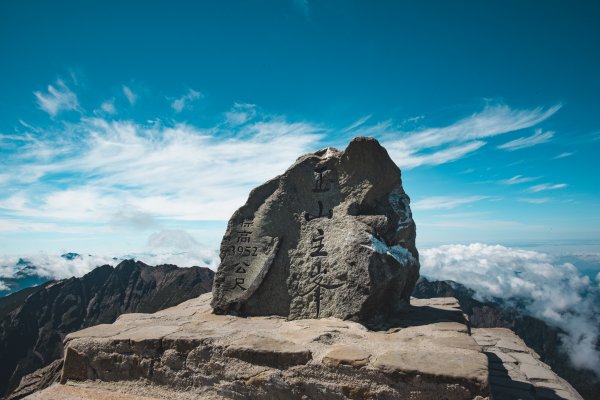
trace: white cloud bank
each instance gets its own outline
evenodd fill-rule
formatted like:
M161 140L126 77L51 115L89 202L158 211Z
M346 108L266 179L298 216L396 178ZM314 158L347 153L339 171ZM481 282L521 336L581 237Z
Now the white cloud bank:
M149 235L146 251L141 253L124 254L114 257L82 254L72 258L41 252L29 255L0 255L0 278L19 278L24 275L35 276L51 279L63 279L82 276L99 266L108 264L114 266L126 259L134 259L150 265L172 264L182 267L202 266L216 271L219 261L218 251L202 244L197 242L188 232L181 230L163 230ZM7 285L0 280L0 291L8 290ZM34 268L29 267L25 268L28 264Z
M600 352L594 347L600 331L600 272L594 280L579 273L574 264L557 261L554 257L540 252L514 249L498 245L475 244L466 245L446 245L420 251L421 274L434 280L454 280L476 291L476 299L483 300L501 299L507 303L524 304L525 312L563 330L563 347L575 367L593 370L600 376ZM102 264L117 265L122 259L133 258L150 265L173 264L183 267L204 266L215 270L219 262L218 252L199 243L189 233L179 230L163 230L149 235L147 252L137 254L123 255L116 258L86 255L69 260L59 256L42 253L22 257L37 268L26 273L54 279L59 279L83 275ZM19 256L0 256L0 278L15 278L24 267L18 265Z
M85 255L69 260L58 255L51 255L41 252L36 254L21 257L17 256L0 255L0 278L19 278L19 272L29 275L36 275L44 278L53 279L62 279L69 278L74 276L79 277L89 272L96 267L106 264L115 264L111 257L105 256L97 256ZM35 266L35 270L23 270L19 263L20 259L28 261Z
M475 290L478 300L502 299L508 303L521 302L529 314L563 330L563 347L575 367L593 370L600 377L600 353L595 347L600 331L600 307L598 300L600 293L600 285L579 273L572 263L558 263L550 255L534 251L519 250L498 245L476 244L466 245L447 245L420 251L421 273L430 279L455 281Z

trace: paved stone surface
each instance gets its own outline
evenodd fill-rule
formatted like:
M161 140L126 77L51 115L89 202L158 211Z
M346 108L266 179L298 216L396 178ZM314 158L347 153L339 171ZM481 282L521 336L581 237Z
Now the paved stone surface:
M230 344L224 352L225 356L230 357L234 357L254 364L268 366L273 368L284 369L296 365L303 365L312 359L312 355L310 351L292 342L285 340L274 339L269 337L250 335L244 338L243 343Z
M472 330L473 338L483 349L488 357L489 365L489 380L493 400L532 399L530 400L547 399L557 400L561 399L578 400L584 400L571 385L557 375L545 364L539 360L540 356L532 350L516 335L510 330L503 328L478 328Z
M486 363L481 362L481 353L473 352L465 353L449 346L441 352L437 349L437 351L418 350L408 351L389 351L379 356L373 364L377 368L390 372L397 372L411 374L426 374L432 376L451 378L459 380L465 379L483 384L487 381L487 367Z
M96 337L94 327L70 334L66 340L67 351L61 381L68 386L76 385L171 400L193 395L197 398L222 399L262 398L267 399L337 399L360 398L403 399L471 399L488 397L488 362L477 343L470 337L456 299L448 298L416 301L406 315L415 325L406 327L398 326L381 331L373 331L358 323L334 318L288 320L278 317L242 317L212 314L209 294L154 314L123 315L110 327L100 326Z
M336 367L340 365L350 365L356 367L361 367L367 365L371 356L371 355L364 350L358 347L350 345L343 346L336 346L334 347L326 353L322 360L323 364L330 366Z
M253 190L245 204L232 215L221 244L221 262L214 280L212 305L216 313L249 316L277 315L292 319L333 317L361 322L375 326L406 309L419 274L418 252L415 246L416 230L409 205L410 201L402 186L401 173L384 148L373 138L354 138L343 152L330 148L301 156L287 171Z
M124 393L96 388L88 387L81 387L69 385L54 385L41 392L35 393L27 397L28 400L112 400L156 400L157 397L140 396L140 395Z
M543 380L547 381L556 379L556 375L549 369L540 365L520 364L519 366L521 371L525 374L528 379L533 381L536 380Z

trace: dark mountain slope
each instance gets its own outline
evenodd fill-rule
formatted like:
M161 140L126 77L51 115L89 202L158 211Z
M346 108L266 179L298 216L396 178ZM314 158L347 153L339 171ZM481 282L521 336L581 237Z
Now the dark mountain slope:
M429 281L421 276L412 295L418 298L445 297L454 297L458 299L462 309L468 315L472 326L476 328L497 327L504 327L513 330L527 345L538 353L543 361L549 365L553 371L566 380L586 399L600 399L600 384L592 371L575 369L569 362L568 355L562 351L560 334L563 332L558 328L547 325L544 321L527 315L517 307L511 307L504 305L500 302L481 302L474 299L474 291L461 284L451 281Z
M108 265L99 267L82 277L49 282L37 287L18 292L0 299L0 394L18 385L21 377L49 364L62 356L63 348L62 342L66 334L87 327L103 323L112 323L120 314L136 312L151 313L177 304L211 290L213 279L213 271L202 267L180 268L173 265L149 266L143 263L127 259L114 268Z

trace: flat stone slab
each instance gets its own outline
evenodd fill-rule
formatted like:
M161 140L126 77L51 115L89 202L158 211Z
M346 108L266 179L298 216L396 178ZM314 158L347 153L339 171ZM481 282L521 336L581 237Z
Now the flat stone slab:
M540 365L522 364L520 367L521 371L526 375L528 379L533 380L542 380L551 381L556 379L556 375L550 370L546 366L546 368Z
M330 366L336 367L340 365L350 365L356 367L361 367L367 365L369 362L370 354L358 347L350 345L345 345L343 346L336 346L334 347L326 353L322 360L323 364Z
M539 355L527 346L518 336L508 329L504 328L478 328L472 330L472 334L476 341L481 345L487 355L490 367L489 383L492 396L494 400L514 399L518 398L525 399L584 400L572 386L553 372L550 367L541 361Z
M94 388L81 387L69 385L53 385L41 392L35 393L27 397L28 400L105 400L155 400L158 398L132 394Z
M251 335L245 338L243 344L231 344L224 352L225 356L232 357L254 364L268 366L273 368L284 369L296 365L303 365L312 359L312 355L310 351L290 341L275 339L274 338Z
M530 354L528 353L509 353L509 356L516 360L519 364L539 365L539 361Z
M390 351L383 354L377 358L373 365L377 368L391 372L399 372L407 374L424 374L452 380L465 380L479 382L483 385L487 384L487 365L484 355L478 352L468 351L454 348L450 348L443 351Z
M241 317L213 314L210 305L212 295L208 294L154 314L123 315L113 324L90 328L68 335L65 340L67 349L61 382L71 385L103 382L122 385L143 382L162 390L192 394L198 398L283 398L287 399L404 398L409 391L412 398L472 399L478 396L488 397L488 359L469 333L456 300L452 298L421 300L408 311L409 319L417 323L413 326L396 326L385 330L373 331L358 323L334 318L289 320L279 317ZM172 399L179 398L174 395L155 396Z
M524 352L527 350L527 346L524 346L514 341L510 341L505 339L501 339L495 344L495 348L496 346L504 351L515 352Z

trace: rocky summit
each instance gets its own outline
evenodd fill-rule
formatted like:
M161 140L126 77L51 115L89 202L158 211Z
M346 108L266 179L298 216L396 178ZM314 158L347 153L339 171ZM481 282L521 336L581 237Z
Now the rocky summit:
M276 315L293 319L335 317L345 320L360 321L370 326L381 324L408 307L412 291L419 275L418 253L415 244L416 231L409 205L409 197L403 190L400 171L386 151L374 138L354 138L344 151L328 148L302 156L283 174L254 189L245 204L232 215L221 244L221 262L214 280L212 306L217 314L233 314L243 316L259 316Z
M373 331L356 322L332 318L288 320L282 317L243 317L214 314L210 306L211 294L207 294L153 314L128 314L120 316L115 323L98 325L68 335L65 341L66 350L60 383L29 396L36 400L76 399L87 400L123 399L138 400L163 399L173 400L278 399L286 400L353 399L409 399L418 400L485 399L502 400L525 399L582 400L575 390L555 374L515 335L507 329L471 329L455 298L414 299L404 314L403 324L386 330Z
M382 331L370 331L359 323L332 318L290 320L280 317L242 317L212 314L209 293L169 309L152 314L131 314L120 316L114 324L91 327L69 335L66 339L66 349L62 380L66 390L83 385L93 389L140 395L152 398L189 399L360 399L365 398L398 399L471 399L489 394L487 357L471 336L455 298L416 300L406 313L406 326ZM51 399L56 387L40 395L40 399Z

